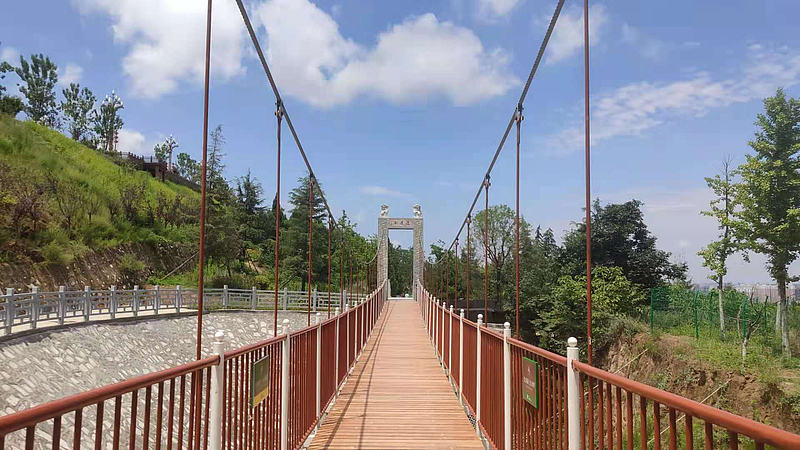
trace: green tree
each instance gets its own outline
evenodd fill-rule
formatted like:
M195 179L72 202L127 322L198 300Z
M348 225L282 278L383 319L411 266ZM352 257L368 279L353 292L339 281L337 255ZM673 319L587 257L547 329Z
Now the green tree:
M70 83L69 87L62 90L65 101L61 102L61 109L68 121L68 130L73 140L81 141L89 130L91 118L90 114L93 110L96 99L92 92L87 88L80 89L80 85L75 83Z
M119 114L119 110L124 109L124 104L117 94L112 90L111 94L106 96L100 107L99 113L95 110L92 117L93 128L99 140L102 151L109 153L116 150L116 144L118 140L118 134L124 123Z
M19 89L27 101L24 110L29 117L38 123L55 128L58 126L58 114L55 89L58 79L57 71L58 67L47 57L42 54L37 55L33 54L30 63L22 56L20 56L20 67L13 68L23 83Z
M312 284L322 280L327 281L327 223L327 212L320 194L322 189L318 182L314 181L314 189L313 202L309 203L310 191L310 176L298 178L298 185L289 194L289 201L294 206L287 222L287 227L281 238L282 257L284 270L290 279L299 280L303 291L306 287L308 268L309 234L309 213L312 217L312 258L311 262Z
M542 319L539 330L539 345L556 351L563 351L564 342L570 337L576 337L584 346L587 341L586 275L578 276L561 276L553 290L553 301L551 307L542 312ZM593 345L599 349L607 347L611 341L611 325L613 317L632 312L645 300L642 291L636 285L626 278L621 268L598 266L592 270L593 325Z
M722 338L725 339L725 324L723 304L724 278L727 273L727 259L739 250L739 243L735 236L732 223L736 206L735 191L735 185L732 180L731 157L727 157L722 160L722 170L713 177L706 177L705 181L716 197L710 203L710 210L700 212L704 215L717 219L720 234L717 240L711 242L697 254L703 258L703 265L713 272L707 277L716 282L718 287L718 305L719 319Z
M756 153L746 155L746 162L738 167L735 172L741 179L736 191L736 198L741 207L736 210L734 223L745 247L767 257L767 269L778 285L779 303L776 326L781 335L784 354L790 356L789 336L787 318L788 300L786 294L786 284L799 278L789 274L789 265L800 256L800 100L786 97L782 89L778 89L775 96L764 99L765 112L758 114L755 124L759 129L755 134L755 139L747 143Z
M223 162L223 158L227 155L223 151L226 141L223 131L222 125L217 125L210 134L210 140L207 155L207 181L209 184L209 189L213 189L212 185L221 184L227 184L223 177L223 173L226 166Z
M592 212L592 260L594 266L620 267L627 279L644 289L649 289L663 284L669 280L682 280L686 278L687 267L685 263L670 263L670 252L658 249L656 245L657 239L650 232L644 222L641 201L633 200L620 204L610 204L603 206L596 199ZM565 235L560 260L565 269L574 276L586 274L586 228L584 220Z
M514 274L516 247L516 219L515 212L509 206L502 204L489 207L488 220L488 241L486 241L486 211L481 211L476 214L472 222L472 243L481 254L486 248L490 265L489 272L493 272L494 288L490 286L490 290L495 292L499 300L504 301L506 307L513 303L507 287L510 283L513 288L513 284L506 281L514 279ZM521 248L530 243L530 225L521 217L520 222L520 239Z
M388 247L388 275L392 292L391 296L400 296L411 293L413 273L413 252L412 248L405 249L398 245L393 245L390 240Z
M180 176L188 180L198 183L200 182L200 166L198 162L190 157L187 153L182 153L177 154L177 159L176 170Z

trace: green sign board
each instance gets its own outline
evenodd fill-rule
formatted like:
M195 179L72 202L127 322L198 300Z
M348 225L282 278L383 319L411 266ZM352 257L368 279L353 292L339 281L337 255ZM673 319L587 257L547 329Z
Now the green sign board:
M262 401L266 399L269 395L270 381L270 357L268 355L263 358L252 363L250 368L251 382L251 407L254 408Z
M522 357L522 391L523 399L537 409L539 405L538 384L539 386L539 366L537 362L528 358Z

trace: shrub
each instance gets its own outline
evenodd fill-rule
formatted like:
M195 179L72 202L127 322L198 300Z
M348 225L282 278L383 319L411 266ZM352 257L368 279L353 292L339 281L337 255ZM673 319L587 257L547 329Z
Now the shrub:
M75 257L73 253L69 251L69 247L63 245L56 241L51 241L42 247L41 252L43 258L46 264L56 266L66 266L72 263Z
M119 265L120 272L122 276L123 283L127 285L138 285L145 277L145 264L133 255L125 255L121 257Z

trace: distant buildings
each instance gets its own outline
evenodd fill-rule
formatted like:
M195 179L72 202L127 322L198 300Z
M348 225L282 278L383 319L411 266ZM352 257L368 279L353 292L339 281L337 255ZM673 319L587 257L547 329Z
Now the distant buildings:
M755 298L762 299L769 299L770 302L777 302L779 297L777 284L766 284L762 283L752 284L740 283L733 285L733 288L737 290L748 294L753 293ZM786 295L790 302L800 303L800 283L787 285Z

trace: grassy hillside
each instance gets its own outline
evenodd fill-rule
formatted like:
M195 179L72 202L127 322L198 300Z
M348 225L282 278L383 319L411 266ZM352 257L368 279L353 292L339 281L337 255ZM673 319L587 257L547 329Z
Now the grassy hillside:
M199 195L190 189L173 183L156 180L147 172L136 170L126 162L84 146L57 132L31 122L21 122L0 114L0 263L20 264L27 263L65 267L75 258L91 250L105 250L125 244L146 243L160 248L192 243L196 240Z

